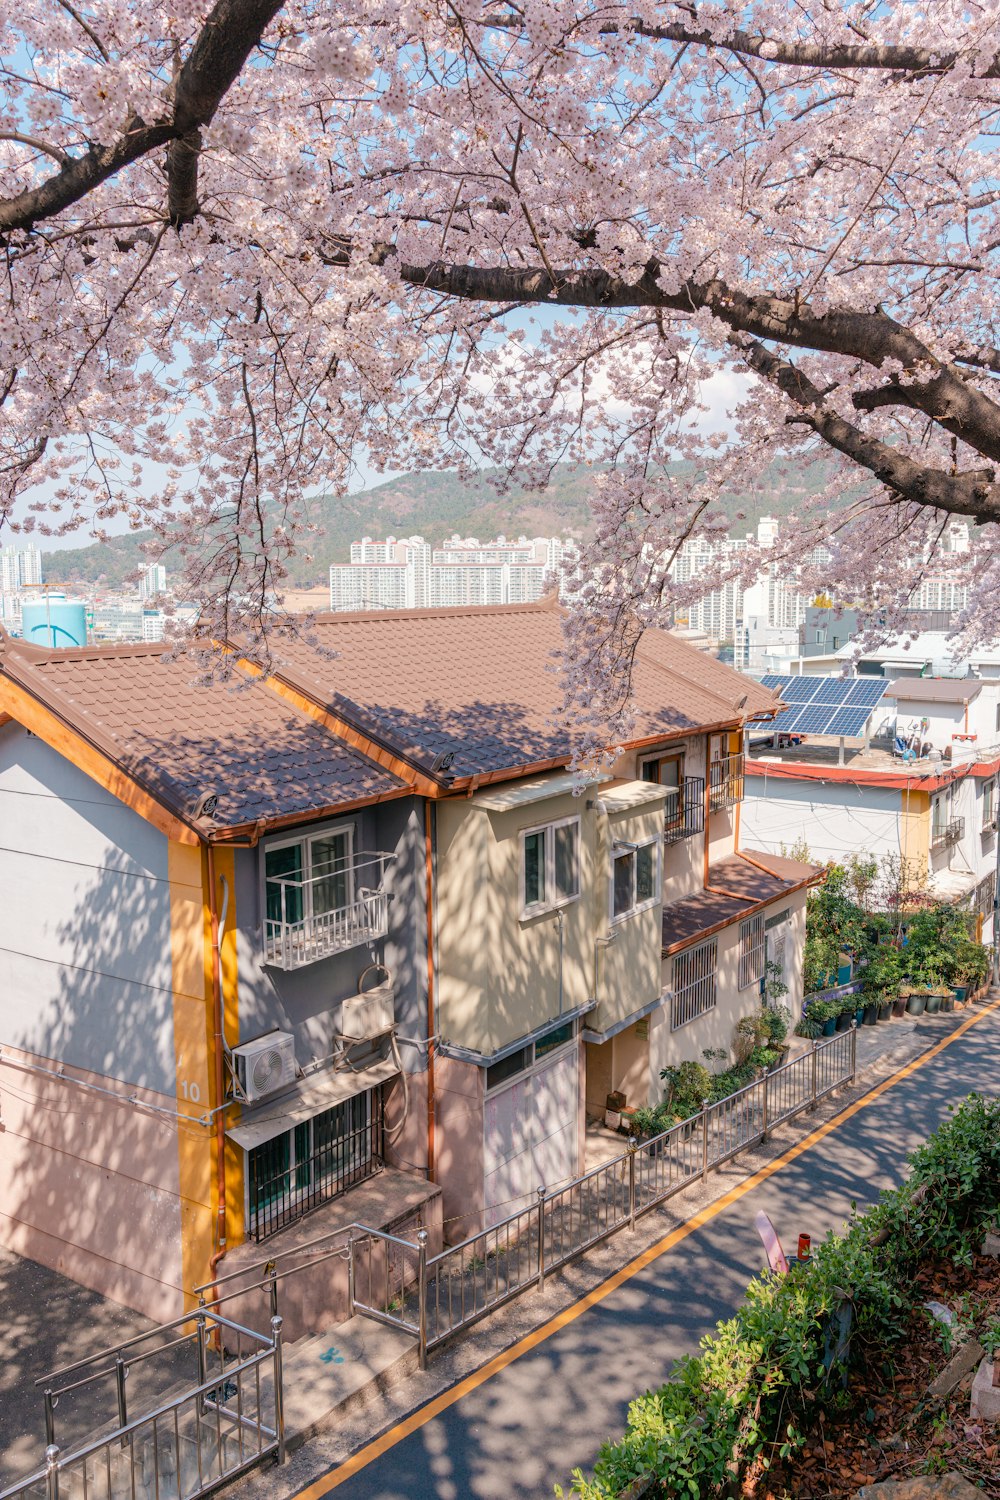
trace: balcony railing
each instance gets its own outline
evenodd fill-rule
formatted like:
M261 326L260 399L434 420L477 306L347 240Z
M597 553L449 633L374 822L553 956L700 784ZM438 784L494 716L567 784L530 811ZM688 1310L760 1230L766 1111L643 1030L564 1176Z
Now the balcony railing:
M665 805L665 843L670 845L704 831L704 779L699 777L684 777L683 786L669 790Z
M743 753L733 754L711 763L709 781L709 804L711 812L732 807L742 799L744 790L744 769L745 759Z
M961 816L953 819L946 824L938 825L932 828L931 845L931 851L936 852L951 847L959 843L964 835L965 821Z
M360 855L343 864L306 878L266 877L265 962L286 970L293 970L387 935L389 894L380 888L389 854Z

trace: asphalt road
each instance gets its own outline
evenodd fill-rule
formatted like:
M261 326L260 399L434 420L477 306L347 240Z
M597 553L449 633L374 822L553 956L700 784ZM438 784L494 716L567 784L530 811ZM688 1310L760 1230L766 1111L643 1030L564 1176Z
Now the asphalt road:
M768 1211L788 1250L802 1229L818 1238L843 1224L854 1200L864 1205L901 1178L907 1155L946 1117L948 1107L975 1089L994 1095L1000 1088L1000 1012L994 1011L855 1113L830 1133L774 1172L608 1295L346 1479L335 1469L300 1493L312 1500L333 1489L338 1500L510 1500L551 1496L555 1483L566 1484L574 1466L589 1468L604 1437L620 1434L631 1397L662 1381L677 1355L694 1350L701 1338L738 1305L747 1282L763 1265L762 1249L752 1223L759 1208Z

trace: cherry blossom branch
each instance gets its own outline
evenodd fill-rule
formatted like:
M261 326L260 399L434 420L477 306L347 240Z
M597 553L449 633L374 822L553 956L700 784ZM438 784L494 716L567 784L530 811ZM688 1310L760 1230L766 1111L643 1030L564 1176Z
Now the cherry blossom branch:
M636 15L621 22L604 22L595 29L600 36L634 36L703 48L800 68L832 70L875 70L919 77L949 73L963 56L976 59L974 50L937 53L929 48L888 44L786 41L772 36L756 35L738 28L727 31L718 28L718 24L697 26L697 10L691 6L692 24L675 23L652 25ZM485 28L520 31L525 27L524 18L517 13L491 16L477 22ZM976 70L977 78L1000 78L1000 53L991 54L985 67Z
M192 150L198 129L210 123L226 93L240 74L253 48L258 44L265 28L281 7L282 0L217 0L178 75L171 117L149 123L133 112L115 141L105 144L93 144L83 157L70 158L57 175L0 203L0 232L31 228L37 221L52 217L85 197L99 185L161 145L182 140L186 148L175 154L172 165L177 177L175 195L181 223L196 198L192 178L198 150Z

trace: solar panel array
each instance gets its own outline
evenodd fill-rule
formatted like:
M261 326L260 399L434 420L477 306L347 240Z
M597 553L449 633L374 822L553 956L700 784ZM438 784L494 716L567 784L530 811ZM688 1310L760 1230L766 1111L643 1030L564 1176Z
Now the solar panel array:
M889 687L889 682L882 678L834 678L818 676L798 676L766 675L761 679L762 685L777 692L790 706L778 714L769 727L778 732L853 737L861 735L868 721Z

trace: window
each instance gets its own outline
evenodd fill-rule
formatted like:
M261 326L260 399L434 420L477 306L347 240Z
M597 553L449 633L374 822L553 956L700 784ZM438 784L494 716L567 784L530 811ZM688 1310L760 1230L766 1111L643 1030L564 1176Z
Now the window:
M665 807L666 822L668 827L681 820L683 814L684 758L683 754L672 754L645 761L641 767L642 780L663 786L668 789Z
M764 976L765 965L765 924L763 914L758 913L740 924L739 982L740 991L759 981Z
M268 847L265 851L265 884L268 937L273 937L281 925L302 923L349 906L353 898L351 862L352 829L346 828Z
M612 872L611 915L613 920L619 920L652 906L660 896L660 839L639 844L615 843L612 852L613 868Z
M488 1092L499 1087L515 1076L526 1071L549 1054L573 1040L576 1033L576 1021L571 1021L552 1029L533 1044L528 1043L486 1068L486 1088Z
M671 1030L677 1030L715 1007L717 999L717 939L679 953L674 960L674 985L671 1016Z
M521 832L521 898L522 916L528 916L556 908L578 898L580 889L579 862L580 821L577 816Z
M258 1242L379 1169L383 1150L381 1088L373 1088L359 1094L248 1150L246 1164L248 1228Z
M982 810L982 827L986 829L993 828L996 823L996 782L991 779L983 783Z

